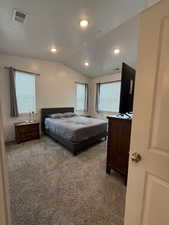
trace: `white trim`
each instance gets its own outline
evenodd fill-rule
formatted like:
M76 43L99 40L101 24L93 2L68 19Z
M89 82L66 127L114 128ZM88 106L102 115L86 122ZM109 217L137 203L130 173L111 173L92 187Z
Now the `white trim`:
M155 4L159 3L161 0L147 0L146 3L147 1L146 5L147 3L146 7L151 7Z

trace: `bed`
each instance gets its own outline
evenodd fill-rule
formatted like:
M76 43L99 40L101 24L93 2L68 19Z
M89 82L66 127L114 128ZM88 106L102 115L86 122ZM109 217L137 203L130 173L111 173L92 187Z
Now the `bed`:
M64 108L45 108L41 109L41 125L43 133L49 136L63 145L75 155L79 154L78 153L94 144L95 144L106 138L107 134L107 122L103 120L92 118L79 116L74 114L74 108L72 107L66 108L68 107ZM64 116L58 117L51 117L54 115L64 114Z

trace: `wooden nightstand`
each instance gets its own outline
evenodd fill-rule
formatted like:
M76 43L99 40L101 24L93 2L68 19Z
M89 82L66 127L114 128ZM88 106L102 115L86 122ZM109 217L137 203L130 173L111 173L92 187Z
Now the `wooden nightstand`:
M29 122L31 123L25 122L19 122L21 123L16 123L15 126L15 133L16 141L18 144L22 142L29 141L27 140L39 139L40 137L39 127L39 123L37 122Z
M81 116L91 118L91 116L89 115L83 115Z

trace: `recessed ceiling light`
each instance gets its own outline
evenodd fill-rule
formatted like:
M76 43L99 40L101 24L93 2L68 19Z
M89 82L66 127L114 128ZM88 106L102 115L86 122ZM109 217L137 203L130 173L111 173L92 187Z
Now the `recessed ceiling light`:
M116 55L120 54L120 49L119 48L115 48L113 52L114 52L114 55Z
M87 28L89 23L88 20L84 19L85 20L81 20L80 23L81 28Z
M51 52L54 53L58 52L57 51L57 49L55 48L51 48Z
M89 67L89 62L85 61L87 62L84 62L84 66L87 67Z

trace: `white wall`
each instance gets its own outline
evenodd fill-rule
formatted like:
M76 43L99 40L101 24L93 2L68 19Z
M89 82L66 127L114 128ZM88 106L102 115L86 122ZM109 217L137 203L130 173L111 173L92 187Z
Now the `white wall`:
M75 81L89 83L89 114L94 117L105 119L108 114L98 113L95 112L96 88L96 83L115 81L121 79L121 73L96 77L97 78L89 78L67 67L62 64L35 59L13 56L4 55L0 54L0 97L2 101L2 107L4 123L5 140L8 141L14 140L14 123L19 121L23 121L28 119L28 115L17 117L19 118L11 118L10 115L9 80L8 71L4 69L4 66L12 66L18 69L41 74L37 78L37 104L38 112L41 108L52 107L70 107L75 105Z
M37 107L39 111L41 108L52 107L71 107L75 105L75 81L82 82L86 82L88 83L90 79L83 75L74 71L71 69L61 64L57 63L40 60L30 58L16 57L17 56L0 55L0 95L2 102L2 107L4 123L5 139L7 141L14 140L14 123L18 121L22 121L29 118L24 116L17 118L10 118L10 110L9 87L9 80L8 71L3 68L5 66L12 66L18 69L21 69L26 71L40 73L40 76L37 77Z
M101 118L102 119L106 119L107 115L113 114L111 113L108 114L104 113L98 113L95 111L96 97L96 84L99 83L109 82L114 81L121 80L121 73L114 73L116 74L101 76L94 78L91 80L89 85L90 87L91 92L90 93L90 115L93 117Z

